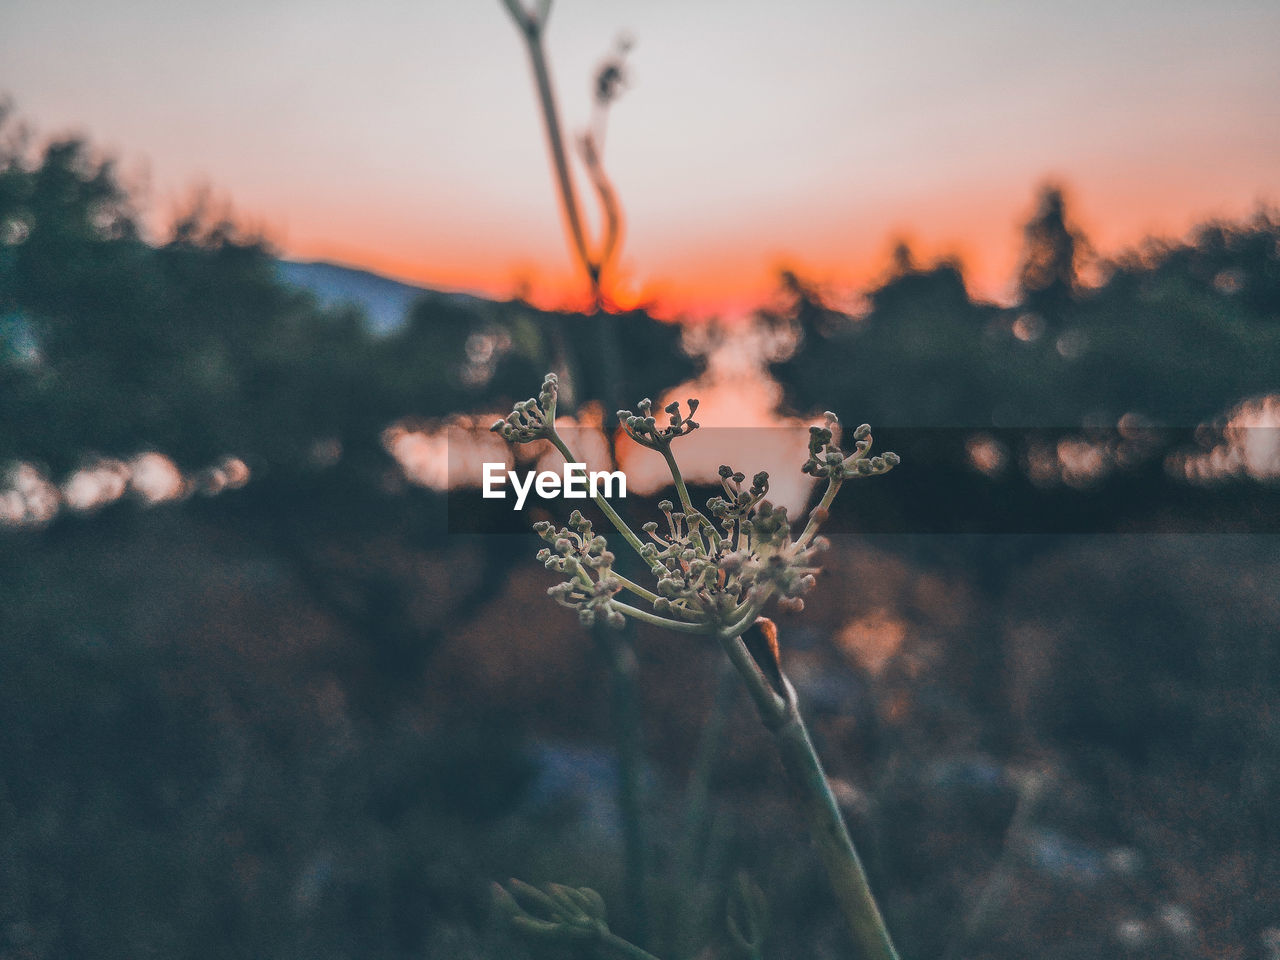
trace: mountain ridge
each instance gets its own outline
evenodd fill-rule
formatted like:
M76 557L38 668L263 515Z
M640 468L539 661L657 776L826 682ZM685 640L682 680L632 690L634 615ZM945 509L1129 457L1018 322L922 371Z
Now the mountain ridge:
M367 316L370 328L376 335L390 335L403 326L413 305L424 298L477 307L490 301L471 294L441 291L399 280L365 269L322 260L292 260L282 259L277 261L277 272L282 281L311 293L326 307L351 305L362 309Z

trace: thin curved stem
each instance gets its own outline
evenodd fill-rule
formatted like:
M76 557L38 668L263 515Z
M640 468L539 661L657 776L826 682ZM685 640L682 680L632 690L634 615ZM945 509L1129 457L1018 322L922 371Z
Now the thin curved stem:
M829 877L833 891L857 943L858 956L870 960L898 960L898 956L870 887L864 868L852 840L815 748L792 695L789 699L787 721L774 734L786 771L797 790L814 840ZM788 693L793 693L787 680Z
M588 163L588 168L604 211L606 231L600 254L593 257L588 241L570 168L555 95L542 41L551 7L549 0L542 0L536 16L525 10L517 0L502 0L523 38L533 74L561 206L568 229L574 254L586 273L590 284L593 303L598 306L602 301L601 273L615 251L620 231L620 214L615 196L596 155L594 164Z
M681 504L687 516L703 516L694 506L681 472L669 445L665 443L658 447L659 451L663 457L673 478Z
M620 574L616 570L610 569L610 575L618 580L624 588L643 599L653 602L659 599L658 595Z
M739 635L727 636L722 635L720 639L721 645L735 668L743 680L749 694L767 727L780 723L785 713L786 703L772 688Z
M600 494L594 493L592 499L637 554L643 558L642 542L612 506ZM565 459L566 463L579 463L553 427L547 434L547 439L552 443Z
M644 802L645 764L637 688L638 661L634 651L634 624L627 624L627 629L619 631L598 620L592 632L598 647L605 659L612 684L610 712L618 755L617 800L622 823L624 892L630 908L630 934L640 943L648 944L650 925L649 900L646 889L649 844Z
M726 640L737 637L755 621L773 591L771 587L765 592L765 596L755 603L745 604L734 611L738 615L738 619L732 622L718 631L718 635L722 640Z
M672 620L643 610L620 601L614 600L613 605L621 612L639 621L681 633L707 636L709 631L705 625Z
M806 546L818 531L819 523L817 517L818 513L828 511L843 482L835 477L828 480L828 487L819 503L810 514L809 519L804 530L796 541L796 545L800 547Z
M533 17L525 10L521 6L518 0L501 0L512 18L517 25L524 33L532 29L536 29L536 24Z
M852 932L860 960L900 960L871 891L863 866L800 712L793 685L779 669L784 698L775 691L740 637L721 636L721 643L742 678L766 728L772 733L789 779L798 796L813 839L825 867L834 895Z
M719 538L712 524L693 504L681 472L668 442L656 447L663 457L672 476L683 509L691 531L697 538L699 547L705 552L706 548L702 538L702 530L707 529L708 535L718 542Z
M579 141L582 160L597 194L604 216L604 234L598 253L587 269L594 272L596 283L597 308L601 294L600 282L606 267L612 260L621 237L621 211L614 188L604 169L594 134L587 134Z

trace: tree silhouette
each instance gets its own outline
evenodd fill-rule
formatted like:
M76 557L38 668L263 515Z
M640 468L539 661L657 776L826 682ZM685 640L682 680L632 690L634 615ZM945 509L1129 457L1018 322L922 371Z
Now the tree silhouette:
M1040 190L1035 216L1025 225L1022 258L1018 272L1018 287L1020 302L1024 308L1037 314L1053 328L1059 327L1063 315L1077 294L1079 260L1088 247L1084 238L1069 222L1063 188L1050 183Z

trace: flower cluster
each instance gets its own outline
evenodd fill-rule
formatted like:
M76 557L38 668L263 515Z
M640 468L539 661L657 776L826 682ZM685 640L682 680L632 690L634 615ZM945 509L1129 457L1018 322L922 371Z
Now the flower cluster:
M608 550L606 537L594 534L592 524L576 509L570 516L568 527L556 529L547 520L536 523L533 529L551 546L538 551L537 558L547 569L566 575L565 581L549 589L548 593L561 605L577 611L581 624L590 627L599 620L613 627L621 627L625 620L612 599L622 588L621 580L611 573L615 555Z
M668 426L658 427L656 418L652 414L652 400L645 398L639 402L640 416L629 410L617 411L617 417L627 435L640 445L653 449L667 448L674 439L688 435L701 426L692 419L700 403L696 398L687 400L688 417L681 417L679 402L673 402L664 408L668 416Z
M647 399L638 404L639 414L624 410L617 413L624 432L636 442L663 455L671 471L680 503L665 499L658 504L663 520L644 523L639 537L601 496L594 499L656 581L653 591L614 571L615 558L606 541L577 510L571 515L568 527L558 529L543 521L534 528L548 545L537 554L546 567L565 578L549 591L556 601L577 611L582 623L621 626L627 616L682 632L732 637L740 634L775 596L783 610L799 611L817 579L816 557L828 544L816 533L843 481L886 473L900 462L894 453L870 457L872 438L867 424L853 431L854 452L846 454L836 441L837 418L828 412L825 426L810 428L809 457L801 468L804 473L827 482L826 491L797 537L786 509L768 501L769 475L757 472L747 486L747 476L727 465L719 469L722 493L707 500L705 513L694 506L673 455L672 442L697 430L697 400L689 400L687 416L675 402L665 408L669 423L660 427ZM570 462L576 462L554 427L556 377L548 374L540 397L517 404L511 415L492 428L512 443L548 439ZM617 598L625 590L641 602L635 606Z
M512 411L506 418L494 422L490 429L501 435L503 439L511 443L526 443L549 437L554 430L555 411L558 394L558 377L553 373L547 373L538 397L516 403Z
M826 425L822 427L814 426L809 427L809 458L802 467L802 472L815 478L842 479L857 479L886 473L901 461L897 454L889 452L881 456L867 457L873 442L869 424L862 424L852 433L855 444L853 456L846 455L834 441L834 430L839 424L838 417L828 410L824 415Z
M817 570L812 565L813 556L827 545L822 539L807 547L796 548L790 539L790 524L785 507L776 507L762 497L767 489L767 474L757 474L750 491L733 490L734 478L746 479L727 467L720 468L732 500L713 496L707 508L718 521L721 532L701 513L690 514L675 510L673 502L664 500L658 506L666 523L648 522L641 528L653 541L644 545L641 553L657 580L658 599L653 602L654 612L687 620L722 623L739 620L750 606L761 606L775 591L783 598L784 608L801 609L800 596L812 588Z

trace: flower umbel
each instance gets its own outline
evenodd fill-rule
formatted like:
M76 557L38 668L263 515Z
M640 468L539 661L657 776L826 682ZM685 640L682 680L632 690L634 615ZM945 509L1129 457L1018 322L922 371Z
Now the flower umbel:
M526 443L549 437L554 431L555 412L558 393L558 377L553 373L547 373L538 397L516 403L511 413L504 419L497 421L489 428L511 443Z
M594 499L654 578L653 590L632 581L614 570L615 558L606 541L577 510L571 515L568 526L557 529L545 521L534 528L547 543L537 558L565 579L548 592L560 604L575 609L585 626L601 622L620 628L628 617L681 632L711 635L724 639L739 636L775 596L783 610L800 611L819 571L815 561L828 542L816 535L840 486L847 480L881 475L900 463L896 453L871 456L871 428L864 424L853 431L854 451L842 452L836 438L838 418L827 412L825 426L810 428L809 457L801 467L804 473L827 482L826 490L797 537L786 509L768 501L769 475L761 471L751 478L727 465L719 469L723 493L707 500L705 512L695 508L672 452L672 442L696 430L697 399L687 401L687 416L676 402L666 407L667 423L660 426L647 398L638 404L639 414L626 410L617 413L624 432L639 444L662 454L671 471L679 502L660 501L661 519L644 523L639 537L601 496ZM548 439L569 462L577 462L555 428L557 378L548 373L538 398L517 403L511 414L491 428L513 444ZM633 604L617 599L625 591L637 599Z
M615 555L608 550L606 539L593 533L592 524L576 510L571 514L568 527L556 529L551 523L544 521L534 524L534 530L551 546L538 551L537 558L547 569L567 575L568 579L547 591L561 605L577 610L580 622L587 627L593 626L598 619L613 627L622 627L625 619L611 598L622 589L622 581L611 573Z
M855 442L854 455L848 456L833 441L833 429L839 426L838 417L828 410L824 415L825 427L810 426L809 458L802 467L803 473L819 478L857 479L886 473L901 461L897 454L889 452L881 456L867 457L872 444L871 429L868 424L862 424L852 433Z
M669 417L667 426L659 427L656 418L651 415L652 401L646 398L639 402L640 416L629 410L617 411L618 420L627 434L636 442L651 449L661 449L669 446L672 440L689 434L701 426L692 418L700 402L696 399L687 400L688 417L681 417L679 402L673 402L664 408Z
M827 412L825 425L812 427L803 473L826 482L826 489L796 537L787 510L768 501L769 476L761 471L746 485L746 474L726 465L719 469L722 493L707 500L705 513L694 506L672 452L673 441L695 431L697 400L689 400L687 417L676 403L667 407L668 423L660 427L647 399L639 404L640 413L618 412L623 429L636 442L663 455L671 473L679 502L660 501L661 519L644 523L642 540L602 496L594 495L595 502L655 579L652 591L617 572L606 539L576 510L563 529L543 521L534 527L547 544L537 557L565 580L548 591L561 604L577 610L583 624L624 625L627 617L683 633L714 637L725 651L777 745L854 941L856 955L878 960L899 960L800 710L795 690L782 670L775 625L759 614L776 595L781 608L798 612L816 581L816 557L828 544L817 534L840 487L847 481L886 473L900 462L894 453L871 457L872 436L867 424L853 431L854 450L847 454L837 443L838 419ZM610 945L618 955L650 960L652 956L607 932L598 903L589 891L550 887L543 890L514 884L511 892L496 888L496 903L527 936L567 945L591 942ZM512 443L548 439L569 463L579 463L555 429L556 380L548 374L540 399L525 401L493 427ZM742 922L731 911L729 921L732 939L746 954L759 955L764 915L755 895L744 890ZM618 598L625 590L636 598L632 604Z

